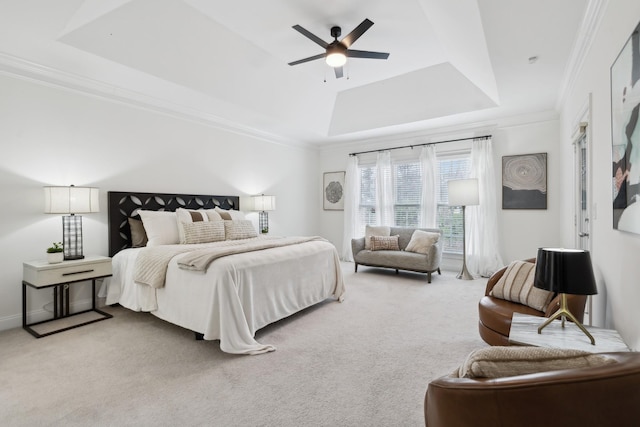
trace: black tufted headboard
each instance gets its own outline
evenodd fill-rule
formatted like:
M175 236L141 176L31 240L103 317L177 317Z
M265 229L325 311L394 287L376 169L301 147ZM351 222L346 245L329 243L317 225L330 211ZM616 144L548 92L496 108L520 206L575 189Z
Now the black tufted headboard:
M225 196L178 194L156 193L121 192L109 191L108 196L109 256L113 256L119 251L131 246L131 235L128 221L128 217L140 219L137 210L174 211L178 208L199 209L211 209L215 208L239 210L239 196Z

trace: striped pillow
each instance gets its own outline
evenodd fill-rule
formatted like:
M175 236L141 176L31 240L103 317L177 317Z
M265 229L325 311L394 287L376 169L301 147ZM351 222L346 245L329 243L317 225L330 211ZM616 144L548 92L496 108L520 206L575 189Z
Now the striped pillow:
M371 247L371 251L386 250L399 251L399 245L398 241L399 235L392 236L371 236L370 241Z
M184 232L185 244L194 244L216 242L225 240L225 229L223 221L213 221L209 222L199 221L198 222L184 223L182 224Z
M555 293L534 287L535 268L535 264L523 261L513 261L507 268L502 276L490 292L491 296L505 300L523 304L540 311L545 312Z
M250 220L239 220L235 221L225 220L224 225L225 230L226 240L237 240L242 239L253 238L257 237L257 232Z
M202 222L209 221L209 218L204 210L191 210L182 208L178 208L176 211L177 221L177 225L179 237L179 243L183 244L187 243L185 237L184 224L196 222Z

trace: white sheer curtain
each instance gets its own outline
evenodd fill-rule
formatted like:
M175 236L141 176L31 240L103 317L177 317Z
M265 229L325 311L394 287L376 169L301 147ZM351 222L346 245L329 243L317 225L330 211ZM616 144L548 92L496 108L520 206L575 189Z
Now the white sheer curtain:
M492 148L492 142L489 138L481 140L473 140L472 145L470 178L478 178L480 204L476 206L470 206L466 208L468 240L467 245L467 265L469 272L473 275L488 277L494 272L503 267L503 262L498 250L499 245L497 220L496 173L494 166Z
M376 189L376 221L377 225L394 226L394 217L393 212L394 206L392 180L391 157L389 150L384 152L379 152L377 156Z
M422 146L420 157L420 162L422 171L421 220L421 226L427 228L436 228L437 204L437 193L438 165L436 155L435 145Z
M344 220L342 250L342 259L345 261L353 261L353 256L351 248L351 239L360 236L355 236L358 218L358 208L360 196L360 177L358 171L358 161L357 156L350 156L347 166L345 179L344 198Z

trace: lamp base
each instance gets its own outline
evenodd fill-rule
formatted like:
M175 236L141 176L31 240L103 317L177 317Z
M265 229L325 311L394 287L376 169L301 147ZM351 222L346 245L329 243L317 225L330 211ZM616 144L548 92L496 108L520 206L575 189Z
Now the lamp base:
M474 280L474 278L469 272L466 266L466 262L463 261L463 266L461 271L456 277L457 279L466 280Z
M82 222L82 216L72 214L69 216L62 216L63 228L63 242L64 260L75 260L84 258L83 253Z
M268 234L269 231L268 214L266 211L260 211L259 214L259 229L261 234Z
M540 326L538 328L538 334L541 334L543 328L549 325L551 322L561 316L562 324L563 329L565 325L565 318L567 318L577 325L589 338L592 345L595 345L595 339L577 319L573 315L568 309L566 294L562 293L564 294L560 294L560 299L561 305L559 309L551 316Z

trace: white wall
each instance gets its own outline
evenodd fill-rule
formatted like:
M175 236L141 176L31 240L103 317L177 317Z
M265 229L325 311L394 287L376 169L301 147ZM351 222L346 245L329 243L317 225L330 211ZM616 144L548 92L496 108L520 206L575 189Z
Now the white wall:
M525 118L521 118L519 124L515 124L512 118L508 124L493 126L492 130L480 134L493 134L494 162L496 169L496 186L498 206L498 222L501 244L499 250L504 262L508 263L513 260L535 257L538 247L557 245L561 243L559 216L563 214L560 209L561 187L559 181L561 165L560 160L560 137L558 120L545 120L528 123ZM501 210L501 172L502 156L518 154L538 153L548 152L548 210ZM332 147L321 150L320 161L320 172L345 170L349 153L374 149L404 146L413 144L428 142L430 138L434 140L454 139L466 136L452 129L448 136L438 135L437 139L427 135L413 136L407 139L390 138L386 141L364 141L360 143ZM340 251L342 247L343 225L343 211L323 211L321 215L321 233L335 244ZM438 151L456 148L450 144L441 144L436 146ZM451 267L456 270L461 268L461 261Z
M87 185L99 187L101 192L101 213L83 215L85 254L107 254L107 191L128 191L173 192L248 196L265 192L277 196L277 210L269 214L271 233L287 235L318 235L320 202L317 191L319 183L317 150L281 145L101 99L0 75L0 140L3 146L0 161L0 199L3 203L0 225L0 245L3 249L0 259L0 329L19 326L21 322L21 295L22 261L45 258L44 251L53 241L61 241L61 216L43 214L43 185ZM37 311L51 298L48 290L35 293L29 311ZM241 209L248 209L245 200L241 199ZM257 221L257 213L251 213L250 218Z
M581 70L575 77L574 85L562 110L562 131L564 164L570 164L572 156L570 139L574 124L590 94L592 98L591 120L590 125L592 144L593 199L592 230L592 259L599 281L599 295L606 295L607 326L617 329L630 347L636 350L640 349L640 311L638 305L640 298L640 235L613 230L612 202L611 139L611 113L610 68L625 43L640 20L640 3L636 0L607 1L607 9ZM573 225L565 216L563 239L566 244L571 244L573 237L571 232ZM569 170L561 175L565 185L565 195L571 194ZM565 209L570 209L568 199L565 203Z

